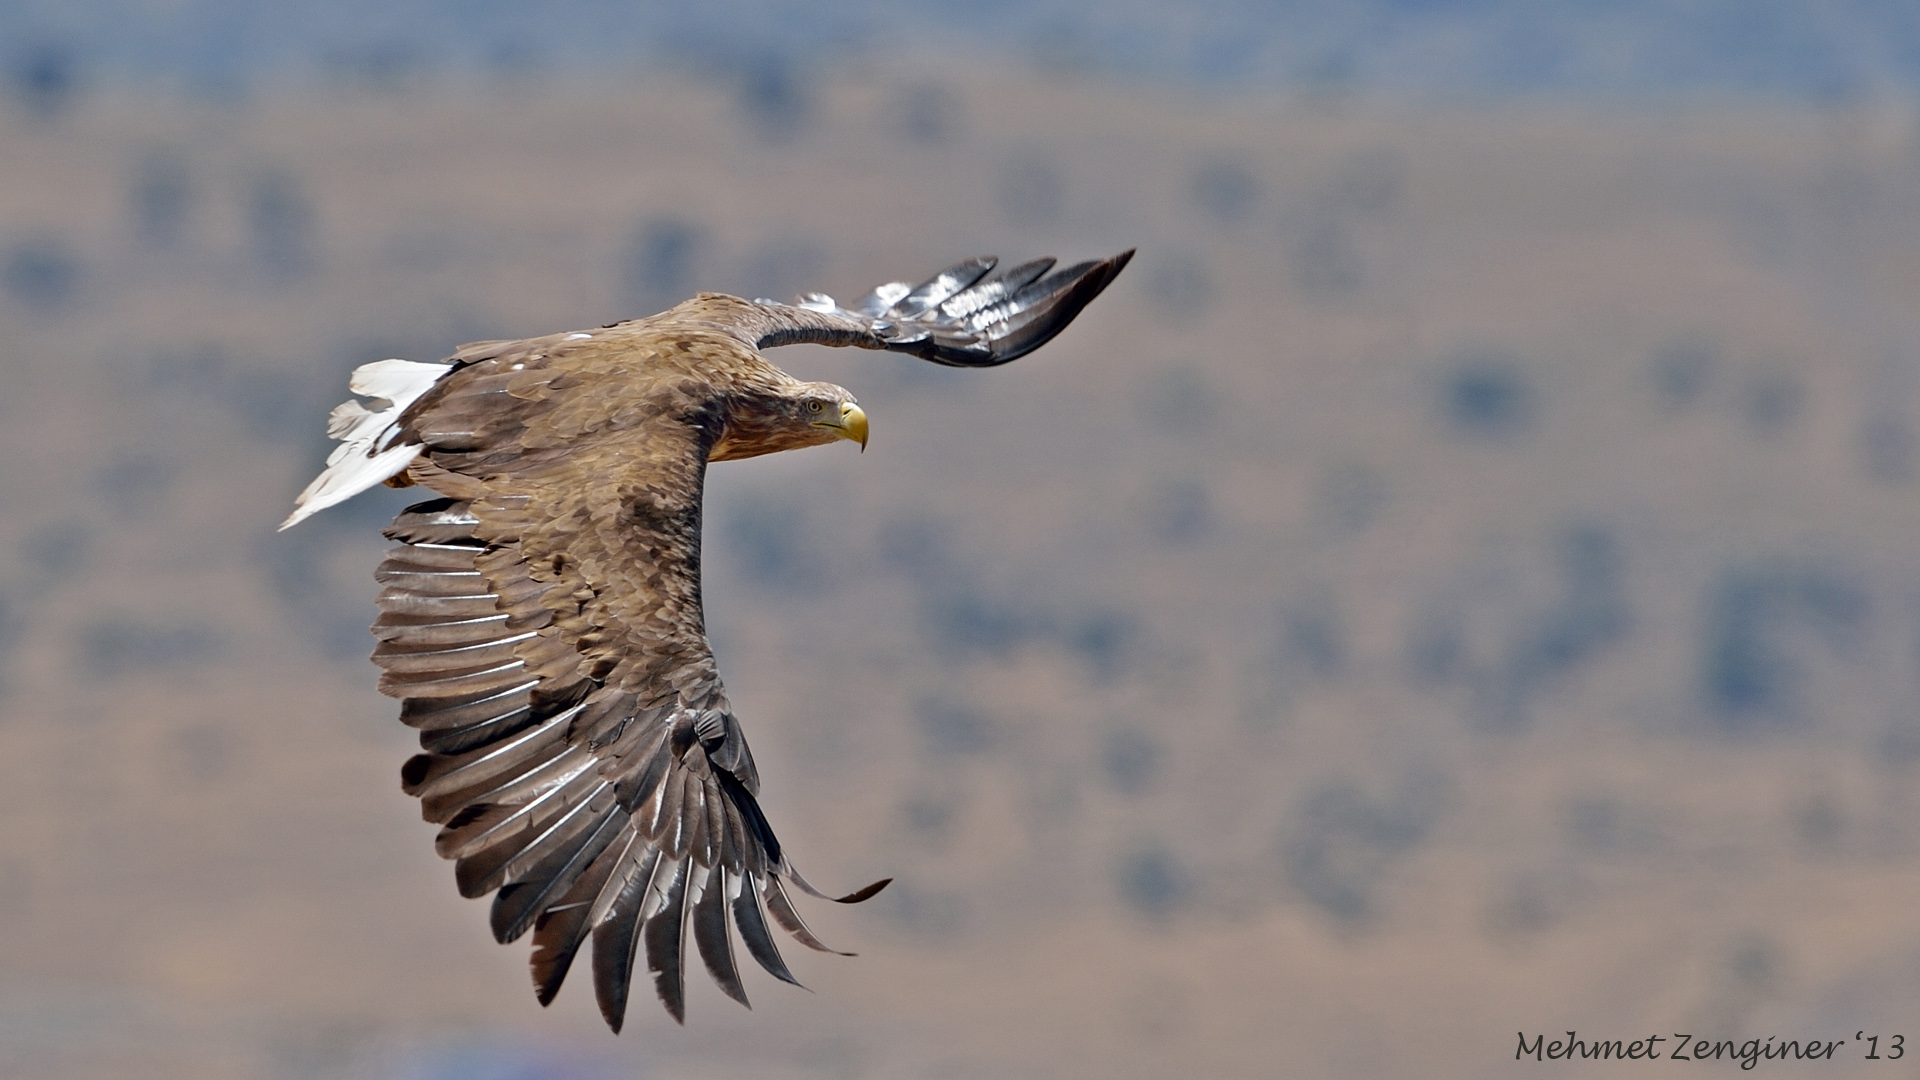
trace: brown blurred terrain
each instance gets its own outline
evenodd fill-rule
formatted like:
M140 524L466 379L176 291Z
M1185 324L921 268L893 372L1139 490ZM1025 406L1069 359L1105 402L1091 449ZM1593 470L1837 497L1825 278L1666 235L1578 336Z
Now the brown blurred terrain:
M1476 1077L1511 1066L1516 1031L1841 1039L1905 1031L1920 1052L1920 533L1920 132L1905 112L1722 108L1640 114L1539 107L1439 111L1327 97L1221 101L1005 72L990 80L866 66L795 98L747 99L689 76L572 86L522 81L204 103L101 93L61 115L0 114L0 486L5 645L0 684L0 1075L26 1077ZM525 976L525 945L492 945L482 904L460 900L396 774L413 743L365 660L379 528L412 493L378 491L277 536L272 529L325 456L324 417L359 362L442 357L461 341L573 329L656 310L698 290L851 296L969 255L1094 257L1133 245L1137 262L1057 343L1005 370L960 373L885 355L785 349L783 367L851 387L872 415L873 443L714 467L707 525L708 619L784 842L823 887L899 879L868 906L806 912L849 960L786 950L812 994L758 979L748 1014L697 980L686 1029L637 1002L619 1039L603 1030L583 979L541 1011ZM1833 1063L1762 1065L1776 1076L1911 1075L1844 1049Z

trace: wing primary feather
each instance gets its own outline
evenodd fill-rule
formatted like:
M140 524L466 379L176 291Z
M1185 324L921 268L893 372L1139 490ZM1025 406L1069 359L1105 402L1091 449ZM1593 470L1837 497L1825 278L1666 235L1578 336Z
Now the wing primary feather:
M1043 345L1068 325L1117 275L1132 255L1130 251L1107 261L1082 263L1049 275L1025 287L1006 300L968 316L965 323L990 342L991 364L1004 363L1019 358ZM937 339L926 347L938 349ZM925 356L940 362L939 356Z
M593 945L592 962L596 999L604 1019L616 1034L621 1030L628 1001L633 963L639 942L640 908L647 891L657 851L649 851L644 864L633 869L649 872L629 873L623 880L617 873L614 880L621 883L603 922L597 922L592 931Z
M1055 265L1056 259L1044 256L1001 271L987 277L972 287L953 296L939 305L941 314L950 319L961 320L1014 294L1042 276Z
M625 857L628 847L620 842L620 828L625 826L625 814L614 814L616 827L614 840L591 863L565 894L536 919L530 966L538 1000L542 1006L550 1005L566 976L580 945L591 930L592 903ZM627 832L626 839L630 844L634 834Z
M480 550L472 546L425 542L400 544L389 550L375 575L375 581L388 581L388 576L395 573L450 573L477 574L475 559Z
M484 663L493 663L512 658L516 651L514 646L537 635L533 630L474 642L444 645L382 641L373 656L374 662L390 672L428 674L461 669Z
M510 736L535 722L533 709L525 707L469 727L422 731L420 738L422 748L430 753L449 755L462 753L492 741Z
M784 868L784 874L795 885L807 894L823 900L843 904L855 904L863 902L882 891L894 879L888 878L879 880L854 892L842 896L836 897L819 890L806 879L789 863Z
M852 956L857 954L840 951L827 946L811 933L785 893L776 876L769 874L762 887L762 893L768 911L779 924L803 944L814 950L844 956Z
M590 925L597 928L611 919L614 906L629 887L644 887L659 856L659 852L633 828L630 821L622 853L617 866L591 904L588 919Z
M536 919L533 947L530 957L530 969L538 1003L544 1007L551 1005L564 981L580 944L586 937L585 904L550 908Z
M731 936L728 929L725 862L724 855L707 869L705 882L697 902L693 906L693 932L696 945L708 972L724 993L744 1006L751 1008L732 953Z
M525 877L525 864L529 854L546 854L538 849L557 842L562 850L568 850L576 843L585 842L589 828L596 821L589 812L590 797L565 809L533 837L509 834L456 863L456 881L463 896L475 898Z
M748 834L766 854L769 865L781 866L782 854L780 844L764 814L751 792L733 775L723 770L716 770L715 777L724 792L739 812L743 824Z
M711 804L723 798L717 788L710 784L708 778L690 774L687 783L687 801L682 809L683 831L686 835L685 854L695 865L703 868L713 864L716 839L710 830Z
M664 851L677 859L690 857L694 819L704 817L704 813L695 802L700 785L698 778L683 768L667 781L678 794L674 800L663 804L664 820L660 823L664 834L655 836L655 842L661 845Z
M654 744L637 754L640 763L631 776L621 780L617 786L623 807L638 817L647 808L648 800L654 797L667 774L671 764L671 746L665 726L655 722L653 731L644 733L638 743L643 746L646 739L652 739Z
M609 806L602 811L599 821L576 847L554 852L535 867L528 880L508 884L497 893L490 914L490 924L497 941L504 944L522 936L548 907L549 901L571 889L575 882L611 843L624 823L624 816ZM581 903L583 919L586 906Z
M659 843L661 832L678 813L683 793L683 786L678 775L670 769L671 739L663 739L661 747L655 750L656 755L665 754L669 759L662 777L654 783L653 789L633 813L636 824L642 833Z
M742 878L740 892L730 900L734 921L751 956L770 974L781 981L797 986L803 986L788 969L767 926L761 908L755 874L749 872Z
M439 619L428 617L383 614L371 628L375 636L382 643L391 641L407 646L412 646L476 642L495 638L511 631L506 625L510 615L499 611L493 614L463 618Z
M527 763L529 758L560 743L573 710L568 710L546 719L536 726L497 743L471 750L464 754L447 756L425 755L428 759L415 779L403 772L404 789L410 794L425 799L457 789L467 784L500 776Z
M679 1023L684 1024L684 968L681 962L687 901L689 896L688 881L693 865L689 860L675 859L671 875L657 893L650 885L649 893L659 895L659 909L646 919L642 932L650 971L654 977L656 992L670 1015Z
M422 797L422 813L426 820L443 823L451 819L465 806L476 803L521 803L551 788L568 783L595 766L595 759L575 747L568 747L556 756L519 775L478 779L473 783Z
M444 858L465 859L497 844L520 841L520 847L531 848L539 842L525 839L541 813L550 816L570 803L576 808L595 800L602 802L601 810L612 809L611 784L590 775L588 768L551 768L565 758L564 753L518 781L535 781L515 797L475 800L448 820L435 841L436 853Z
M702 835L703 849L698 856L703 865L728 865L727 845L730 833L727 810L729 802L717 782L717 777L710 777L703 787L702 805L705 812L704 830Z
M470 696L451 698L408 698L402 702L400 718L402 723L426 732L473 726L530 707L528 694L533 683L501 691L489 691Z
M913 319L938 306L953 296L971 287L994 268L998 260L991 256L968 259L948 268L912 290L883 313L883 317L898 319Z
M882 287L847 309L822 294L811 294L773 320L757 341L763 347L801 342L889 349L948 366L987 367L1007 363L1041 346L1067 326L1125 267L1134 253L1129 250L1108 259L1084 262L1054 272L1052 259L1036 259L989 277L993 261L981 258L960 263L918 287L902 290L898 283ZM797 315L798 310L827 316Z
M477 547L482 545L472 536L479 520L469 511L469 503L451 498L441 498L412 505L406 508L383 533L387 538L408 543L441 543Z

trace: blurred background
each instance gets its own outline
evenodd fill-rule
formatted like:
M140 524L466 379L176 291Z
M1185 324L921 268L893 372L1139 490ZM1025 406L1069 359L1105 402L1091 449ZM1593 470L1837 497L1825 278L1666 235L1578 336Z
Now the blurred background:
M1343 3L709 4L12 0L0 9L0 874L0 1075L28 1078L178 1078L1477 1077L1512 1065L1516 1033L1920 1040L1920 302L1920 14L1876 2ZM396 778L414 743L366 662L380 527L412 493L377 491L281 535L272 530L325 456L324 419L356 364L646 315L700 290L849 297L970 255L1098 257L1137 245L1134 265L1052 346L1004 370L965 373L886 355L789 348L783 367L851 387L872 415L873 443L715 466L706 521L709 627L766 780L765 805L800 866L829 889L898 878L865 907L805 910L845 959L786 949L811 994L750 976L751 1014L695 976L684 1030L644 1000L612 1038L578 976L549 1011L532 1000L524 945L495 946ZM1766 1065L1777 1076L1913 1075L1844 1048L1833 1063Z

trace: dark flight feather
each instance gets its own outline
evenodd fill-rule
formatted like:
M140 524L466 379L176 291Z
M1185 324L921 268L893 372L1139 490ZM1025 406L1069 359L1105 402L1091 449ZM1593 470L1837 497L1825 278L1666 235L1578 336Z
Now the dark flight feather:
M750 1005L734 959L728 925L726 887L727 872L721 861L717 860L707 868L700 896L694 907L693 928L696 946L710 975L723 992L743 1005Z
M783 890L778 879L770 876L764 881L762 898L774 920L803 944L817 951L846 956L856 955L830 948L812 934Z
M796 986L802 985L787 967L768 929L762 912L756 880L757 875L748 875L739 894L732 902L735 923L750 954L767 972L776 978Z
M881 287L846 309L824 294L808 294L797 306L840 321L814 324L811 331L783 327L759 343L763 346L800 341L834 345L851 344L904 352L947 366L992 367L1019 358L1054 337L1122 271L1134 253L1130 250L1109 259L1085 262L1043 277L1053 265L1051 258L1025 263L998 277L988 276L996 261L990 258L966 260L914 288L901 283ZM856 340L863 332L871 341Z
M663 855L660 869L656 870L656 877L664 876L666 881L650 888L658 908L645 922L643 934L650 972L654 977L656 993L676 1022L684 1022L684 975L681 958L690 861L683 857L668 858Z
M593 929L592 962L596 997L604 1019L617 1034L624 1020L640 926L641 903L647 892L653 866L658 859L658 851L650 851L648 860L624 877L619 891L604 920Z

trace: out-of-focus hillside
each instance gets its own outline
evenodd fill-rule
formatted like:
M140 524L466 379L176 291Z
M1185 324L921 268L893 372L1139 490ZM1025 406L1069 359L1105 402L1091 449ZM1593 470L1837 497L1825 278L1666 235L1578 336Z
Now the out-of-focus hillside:
M1569 100L1657 100L1706 94L1822 104L1910 98L1920 81L1920 19L1908 5L1874 0L1615 0L1603 4L1481 0L1188 0L1179 3L1037 0L1016 4L908 4L855 0L800 5L769 0L555 0L509 5L442 0L337 0L324 4L290 4L273 0L14 0L0 9L0 74L41 107L55 107L64 95L98 84L167 85L228 100L289 83L406 87L449 78L605 75L642 70L694 70L734 81L752 97L780 96L843 64L880 59L902 66L936 54L966 65L975 77L1009 63L1220 91L1386 92L1413 96L1546 95Z
M696 80L273 98L231 108L98 93L57 114L19 108L0 118L0 446L6 650L0 665L0 1064L17 1076L1484 1076L1522 1030L1842 1038L1907 1022L1919 988L1920 508L1914 503L1920 356L1920 137L1904 113L1729 110L1642 116L1521 108L1468 113L1299 99L1225 107L1022 76L964 80L877 66L824 82L792 113ZM825 938L861 958L794 957L813 995L757 980L750 1014L699 988L686 1030L638 1003L621 1038L605 1035L582 984L544 1013L528 992L524 948L492 945L481 905L460 900L396 774L412 743L365 662L379 527L411 493L378 492L279 535L272 529L324 456L323 419L355 364L392 355L431 360L466 340L570 329L654 310L701 288L780 297L821 288L844 298L969 254L1095 256L1138 245L1135 264L1057 343L1005 370L960 373L890 356L787 349L786 367L852 387L873 417L873 444L715 466L707 525L708 619L786 844L823 885L899 879L866 907L808 911Z

